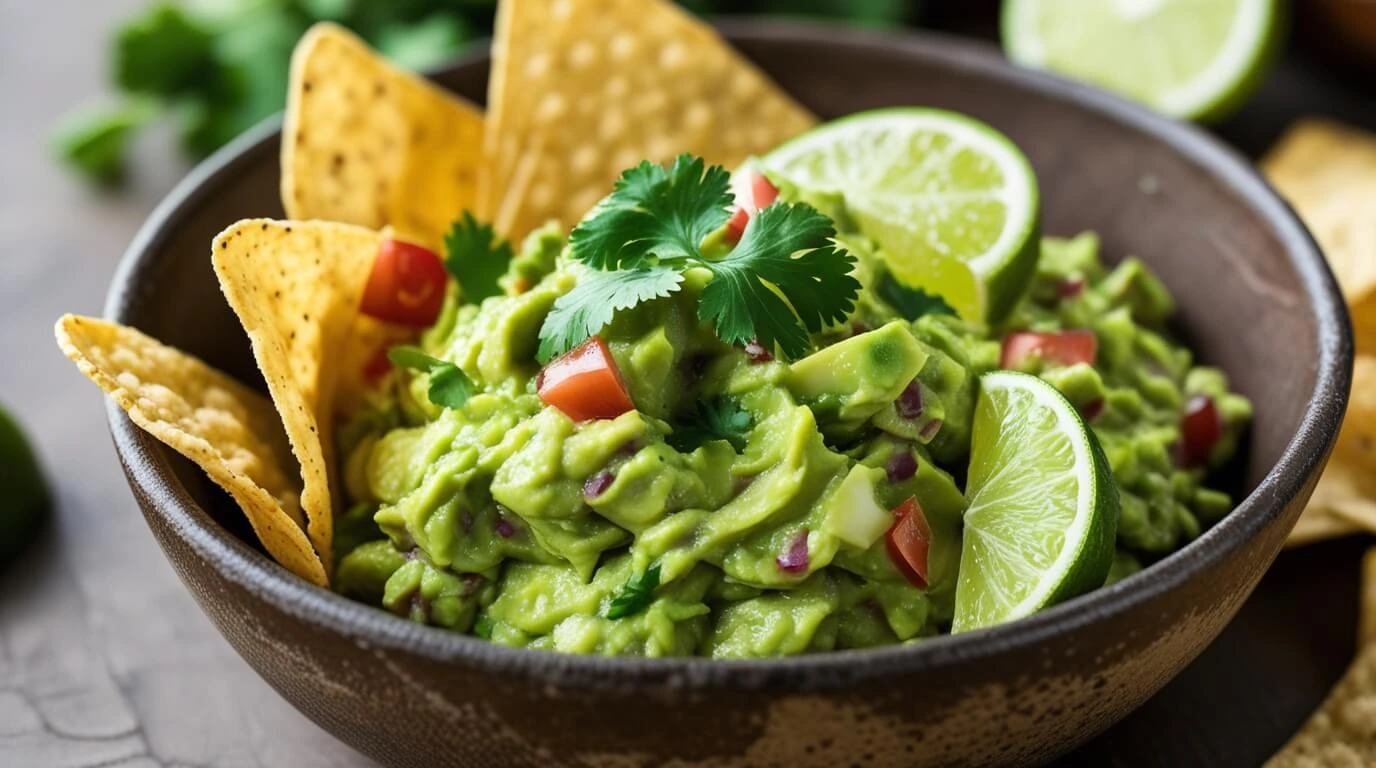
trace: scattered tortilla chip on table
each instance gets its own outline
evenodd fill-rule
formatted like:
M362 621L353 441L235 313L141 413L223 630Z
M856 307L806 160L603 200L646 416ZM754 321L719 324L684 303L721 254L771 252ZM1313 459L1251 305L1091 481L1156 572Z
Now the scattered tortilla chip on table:
M1376 763L1376 645L1369 644L1359 651L1358 657L1319 709L1286 745L1265 764L1268 768L1367 768Z
M1350 308L1359 352L1376 353L1376 214L1376 135L1330 121L1310 119L1299 122L1290 129L1263 161L1263 170L1280 192L1292 203L1322 247Z
M732 169L753 154L764 152L811 127L816 119L710 28L667 0L605 0L599 3L570 0L506 0L499 5L493 52L480 213L513 241L553 218L570 227L607 193L621 171L645 159L661 164L686 151Z
M1288 548L1301 546L1326 540L1351 535L1360 531L1361 526L1316 504L1312 499L1287 537L1285 545Z
M59 346L87 377L96 383L144 430L195 463L242 508L261 543L276 560L297 575L321 586L327 584L326 569L302 527L299 480L290 475L291 460L279 417L265 397L194 357L159 342L134 329L95 318L64 315L54 328Z
M450 223L475 205L483 137L483 114L477 107L413 74L390 64L354 35L336 24L320 23L307 32L294 51L282 143L282 199L289 219L338 221L376 229L390 224L400 237L438 249Z
M301 501L311 542L325 563L332 563L333 517L331 477L335 396L351 335L362 320L358 306L383 236L369 229L331 222L283 222L267 220L244 220L233 225L216 237L212 249L213 266L226 298L243 325L299 465L303 482Z

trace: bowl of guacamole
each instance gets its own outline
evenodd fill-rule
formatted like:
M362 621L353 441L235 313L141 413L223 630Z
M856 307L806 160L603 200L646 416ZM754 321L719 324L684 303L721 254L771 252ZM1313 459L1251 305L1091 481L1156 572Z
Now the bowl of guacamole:
M356 298L371 343L320 366L300 405L333 400L332 419L308 422L320 453L303 455L297 432L264 447L327 479L328 527L310 515L309 487L283 517L249 516L233 485L207 476L112 405L114 441L153 533L205 611L254 669L323 727L387 765L1023 765L1060 754L1138 707L1217 636L1273 559L1323 465L1344 409L1352 342L1340 298L1319 252L1295 217L1245 162L1204 134L1103 94L1015 68L982 49L938 38L743 22L724 27L724 41L816 118L777 142L762 129L788 120L747 78L722 84L773 122L722 127L689 109L665 129L760 138L742 162L722 165L687 147L658 157L607 157L616 179L551 197L542 184L603 159L564 139L528 146L541 161L494 163L536 212L490 204L491 219L456 211L437 220L376 204L355 209L381 223L344 232L367 250ZM306 356L272 369L264 328L287 317L242 318L254 292L219 291L227 262L186 259L235 218L275 216L283 139L271 126L213 158L161 207L133 245L111 289L107 314L277 398ZM218 236L215 253L276 232L305 241L332 236L288 196L289 223L250 218ZM481 100L490 62L479 56L434 75L442 89ZM680 66L675 39L623 42L612 32L606 51L654 49L660 67ZM321 177L350 180L319 195L364 188L352 154L323 162ZM626 125L552 100L536 105L571 125L582 115L614 134ZM319 563L294 567L270 528L283 523ZM447 150L414 133L369 148L424 146L438 169ZM294 280L282 269L283 291L334 290L324 279ZM229 467L257 478L252 442ZM569 72L591 51L569 38ZM382 98L398 85L381 77L363 92ZM597 99L625 87L611 75Z

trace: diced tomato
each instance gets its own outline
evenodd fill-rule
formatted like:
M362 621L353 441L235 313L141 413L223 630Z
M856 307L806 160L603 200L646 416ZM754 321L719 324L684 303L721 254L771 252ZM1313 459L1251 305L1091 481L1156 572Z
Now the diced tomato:
M393 365L388 356L388 347L384 345L378 347L365 364L362 371L362 377L365 384L371 387L377 385L379 381L391 371Z
M740 207L733 214L726 224L727 229L724 240L733 245L739 242L749 221L749 211L744 207Z
M542 401L559 409L575 421L614 418L635 408L608 348L600 336L593 336L566 354L553 360L542 369L537 379L537 390Z
M443 302L448 274L438 255L424 247L395 239L384 239L381 244L365 289L361 305L361 312L378 319L413 327L425 327L434 323Z
M1060 332L1017 332L1007 335L1002 341L1001 367L1005 369L1021 369L1029 358L1038 357L1048 362L1065 366L1081 363L1094 363L1097 351L1097 339L1093 332L1088 330L1072 330Z
M778 189L764 175L757 172L752 172L751 185L754 210L758 210L768 207L778 198Z
M1204 395L1197 395L1188 400L1181 422L1182 441L1180 447L1180 459L1183 466L1194 467L1207 465L1215 445L1221 436L1223 428L1222 420L1213 399Z
M728 243L733 244L739 242L747 225L752 212L769 206L778 198L778 189L764 175L751 170L751 201L742 201L727 223L725 238Z
M890 558L901 573L917 588L926 589L928 582L928 558L931 539L931 532L924 513L915 497L910 497L894 509L895 521L886 536L887 550Z

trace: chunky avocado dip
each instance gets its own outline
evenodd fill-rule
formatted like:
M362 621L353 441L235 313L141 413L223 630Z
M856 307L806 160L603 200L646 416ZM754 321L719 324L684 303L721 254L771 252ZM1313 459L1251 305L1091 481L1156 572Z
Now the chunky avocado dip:
M1164 328L1174 306L1166 287L1136 258L1105 266L1094 234L1043 239L1021 301L996 328L961 319L943 300L895 279L889 254L847 214L844 204L755 178L757 212L712 218L708 234L685 227L703 262L668 259L670 236L624 280L673 282L672 290L644 289L635 302L604 286L617 262L575 257L593 247L622 254L653 234L652 196L629 202L639 183L672 197L714 173L683 159L671 169L635 168L569 239L554 226L535 232L514 254L470 217L455 226L449 250L470 245L434 321L415 346L392 349L393 369L375 377L337 441L349 509L335 520L336 589L414 620L514 646L590 654L749 658L909 642L950 630L960 563L965 482L980 375L1003 367L1032 373L1062 392L1098 438L1117 489L1116 557L1103 580L1116 580L1181 547L1231 508L1228 495L1202 485L1205 473L1232 458L1251 408L1216 369L1198 366ZM711 314L722 285L739 277L719 266L773 221L777 238L790 236L782 221L790 209L820 220L822 239L847 268L824 281L768 289L808 332L789 341L780 325L767 342L729 337L730 309ZM809 290L851 294L842 311L807 322ZM573 317L574 333L550 326ZM612 238L616 216L629 236Z

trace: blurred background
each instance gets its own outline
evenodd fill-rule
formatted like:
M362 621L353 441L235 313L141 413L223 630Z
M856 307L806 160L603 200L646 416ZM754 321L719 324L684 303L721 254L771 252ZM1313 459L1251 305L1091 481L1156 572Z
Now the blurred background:
M138 516L106 436L104 403L52 344L51 324L64 310L99 315L110 276L141 222L194 162L282 108L293 42L314 20L330 19L352 28L400 64L424 70L481 47L493 24L494 0L197 0L179 3L138 0L0 0L0 331L0 765L11 766L326 766L367 764L290 708L230 651L178 583ZM1172 723L1207 723L1232 705L1227 697L1200 694L1228 687L1216 659L1243 655L1287 692L1236 715L1253 736L1242 746L1199 728L1184 728L1177 740L1204 764L1230 764L1238 749L1260 758L1270 754L1307 717L1352 658L1357 559L1365 542L1349 540L1285 554L1232 627L1199 662L1137 714L1069 759L1068 764L1173 764L1159 734ZM1250 157L1260 157L1295 119L1320 115L1376 131L1376 0L1295 0L1284 13L1274 52L1209 129ZM683 0L695 13L770 15L890 29L924 29L1000 45L999 0ZM1322 633L1304 619L1279 627L1265 616L1325 616Z

